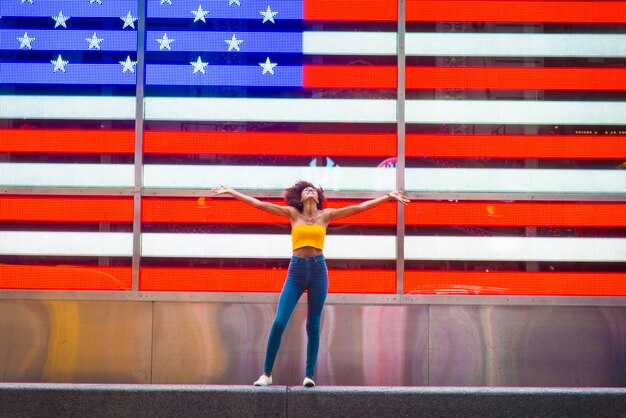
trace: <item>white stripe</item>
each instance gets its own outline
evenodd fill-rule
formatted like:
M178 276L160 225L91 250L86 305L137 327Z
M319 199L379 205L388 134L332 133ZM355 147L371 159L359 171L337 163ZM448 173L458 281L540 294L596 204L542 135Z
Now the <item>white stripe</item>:
M412 260L460 260L563 261L622 262L626 259L626 239L584 238L535 238L513 237L418 237L410 236L405 238L405 258ZM290 255L290 235L228 234L185 234L149 233L142 235L142 255L146 257L257 258L283 258ZM330 259L395 259L395 236L363 236L327 235L326 240L325 256Z
M307 122L340 122L391 123L396 121L396 105L394 100L324 99L270 99L174 98L146 98L146 119L154 120L244 121ZM626 123L626 102L593 102L474 100L408 100L406 104L406 123L467 123L530 124L618 125Z
M343 31L339 32L327 31L321 32L303 32L303 54L308 55L396 55L397 51L397 34L394 32L354 32Z
M406 33L406 55L411 56L482 56L549 57L626 57L626 35L620 34L558 34L502 33Z
M396 123L396 102L392 100L340 99L281 99L233 98L145 98L145 115L147 120L220 121L312 122ZM483 123L528 124L619 125L626 123L626 102L592 102L476 100L408 100L406 104L406 123ZM44 118L91 119L134 119L134 99L129 102L127 98L94 97L18 96L0 96L0 118L25 118L40 119Z
M521 34L501 33L406 33L406 52L408 56L440 56L444 55L461 56L507 56L576 57L626 57L626 35L618 34L536 34L525 33ZM303 54L308 55L395 55L397 51L397 34L392 32L359 32L345 31L337 32L303 32Z
M92 97L82 96L0 96L0 119L75 119L130 120L135 119L135 107L136 99L132 97L121 97L99 96Z
M395 188L396 169L390 168L338 167L299 167L265 166L242 166L158 165L143 165L145 188L209 189L223 184L227 184L237 189L276 190L283 190L291 184L300 179L306 179L317 185L321 185L326 190L355 191L389 191Z
M626 194L626 170L579 170L557 169L479 169L467 168L456 169L406 168L405 182L407 191L416 192L481 193L549 193L594 194Z
M396 105L394 100L332 99L276 99L242 98L145 98L145 116L147 120L248 121L301 122L363 122L374 123L387 122L391 123L396 121Z
M52 256L117 256L132 257L133 233L85 232L47 232L43 231L33 232L0 232L0 255L29 255Z
M276 235L250 234L182 234L160 233L143 233L142 238L142 257L187 257L210 258L285 258L291 255L291 236L286 234ZM351 236L327 235L325 245L325 256L330 259L395 259L395 236Z
M422 123L517 124L606 125L621 125L626 124L626 102L618 102L538 101L479 100L408 100L406 104L406 123Z
M512 237L464 237L408 236L405 240L405 257L409 260L458 260L606 262L624 262L626 258L626 239L606 238L534 238ZM191 234L143 233L142 238L142 256L147 257L251 258L284 258L290 256L291 242L289 234L274 235L252 234ZM0 235L0 255L80 256L132 256L132 233L80 232L24 232L2 231ZM395 259L395 236L327 235L325 253L328 259Z
M0 163L0 186L7 187L134 187L134 166L117 164L65 164L43 163Z
M405 240L405 257L409 260L471 260L478 261L482 260L499 261L560 261L593 262L626 262L626 239L598 238L531 238L509 237L463 237L407 236Z
M388 191L395 187L396 169L364 167L316 167L167 165L143 165L145 188L208 189L224 184L241 189L266 190L281 190L299 179L306 179L331 191ZM626 171L618 170L521 169L454 169L406 168L406 190L411 192L446 193L521 193L626 194ZM105 164L0 163L0 187L134 187L134 167L130 165Z

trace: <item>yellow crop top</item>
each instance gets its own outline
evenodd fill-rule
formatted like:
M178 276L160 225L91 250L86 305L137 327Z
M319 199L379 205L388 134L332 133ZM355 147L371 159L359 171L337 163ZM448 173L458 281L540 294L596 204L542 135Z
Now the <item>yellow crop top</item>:
M292 228L292 249L295 250L304 247L309 246L323 250L325 236L326 234L326 228L321 225L299 225Z

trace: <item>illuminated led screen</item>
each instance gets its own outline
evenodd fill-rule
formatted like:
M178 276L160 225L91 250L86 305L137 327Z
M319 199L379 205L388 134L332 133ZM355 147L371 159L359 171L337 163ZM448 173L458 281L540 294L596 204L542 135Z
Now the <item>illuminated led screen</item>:
M0 289L133 291L132 259L140 257L138 291L280 292L290 253L289 222L231 199L209 197L208 189L223 183L281 205L280 192L301 178L320 184L329 195L328 206L339 207L383 194L403 184L412 201L398 220L396 204L390 203L331 224L326 243L332 293L601 296L626 296L626 1L533 0L408 0L400 18L396 1L357 0L2 0L0 12L0 255ZM398 242L403 243L402 280L397 278ZM140 228L140 247L133 240L133 228ZM142 224L132 226L137 210Z

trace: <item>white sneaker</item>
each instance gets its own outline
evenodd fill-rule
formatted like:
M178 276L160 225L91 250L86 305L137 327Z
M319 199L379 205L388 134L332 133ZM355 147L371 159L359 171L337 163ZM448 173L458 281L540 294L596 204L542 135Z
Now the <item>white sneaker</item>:
M315 386L315 382L310 378L306 377L305 378L303 382L303 386L308 387L313 387Z
M267 386L272 385L272 378L271 376L267 376L264 374L260 376L260 378L256 381L255 381L253 385L256 386Z

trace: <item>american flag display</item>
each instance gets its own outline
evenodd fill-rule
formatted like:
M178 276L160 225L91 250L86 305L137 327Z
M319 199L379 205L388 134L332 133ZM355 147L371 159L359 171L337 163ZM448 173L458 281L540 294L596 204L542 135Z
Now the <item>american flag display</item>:
M343 0L1 0L0 8L0 289L142 290L147 291L279 292L285 276L290 244L288 221L229 199L209 197L207 190L222 183L277 204L282 190L301 178L322 186L330 196L328 206L342 206L395 189L399 179L412 199L401 220L396 219L396 205L390 203L331 224L325 250L330 270L331 293L471 294L595 296L626 296L626 1L563 0L406 0L401 22L396 1ZM140 199L140 245L133 241L133 210ZM403 242L402 289L398 289L396 240ZM141 128L141 159L135 161L138 116ZM140 258L139 280L133 285L132 257ZM141 173L140 185L135 184L136 167ZM398 221L404 225L402 237L397 234Z

